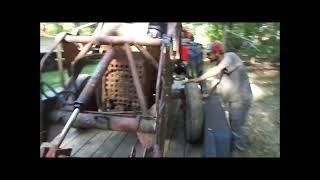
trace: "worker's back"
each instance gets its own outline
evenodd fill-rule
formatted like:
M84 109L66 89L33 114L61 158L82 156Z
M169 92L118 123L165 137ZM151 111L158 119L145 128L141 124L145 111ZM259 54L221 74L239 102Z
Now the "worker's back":
M220 84L219 91L225 101L232 102L240 101L241 102L250 102L252 99L252 93L248 76L246 68L239 57L234 53L233 52L229 52L224 54L224 60L221 61L227 60L225 59L228 58L230 59L230 64L226 67L226 71L223 74Z

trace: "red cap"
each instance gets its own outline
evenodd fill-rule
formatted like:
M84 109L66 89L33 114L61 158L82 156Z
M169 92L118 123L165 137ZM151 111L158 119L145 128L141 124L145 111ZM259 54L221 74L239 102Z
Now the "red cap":
M224 51L221 43L217 41L215 42L213 42L210 46L210 47L211 52L215 52L214 53L218 52L222 53Z

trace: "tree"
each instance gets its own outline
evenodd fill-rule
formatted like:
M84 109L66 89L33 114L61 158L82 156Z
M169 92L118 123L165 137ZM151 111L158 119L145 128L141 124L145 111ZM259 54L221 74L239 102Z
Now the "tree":
M221 23L208 23L207 33L206 33L208 37L209 37L211 41L220 40L223 36L223 24Z
M226 52L230 51L232 48L232 43L230 42L229 31L232 30L232 23L224 23L224 27L222 41L223 47Z

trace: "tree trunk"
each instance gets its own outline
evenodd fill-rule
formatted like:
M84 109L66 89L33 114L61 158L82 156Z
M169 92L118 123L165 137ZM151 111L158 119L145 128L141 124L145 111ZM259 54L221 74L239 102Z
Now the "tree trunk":
M232 23L225 23L224 25L224 29L222 41L223 47L225 51L226 52L230 50L228 43L229 39L229 35L230 36L228 31L232 30Z

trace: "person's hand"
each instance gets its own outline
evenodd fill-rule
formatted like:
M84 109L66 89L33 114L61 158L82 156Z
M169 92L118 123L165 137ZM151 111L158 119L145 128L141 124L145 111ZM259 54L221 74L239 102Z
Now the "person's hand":
M204 94L202 95L203 99L209 98L207 97L211 96L208 94Z
M191 79L185 82L186 83L198 82L198 79L196 78L192 79Z

